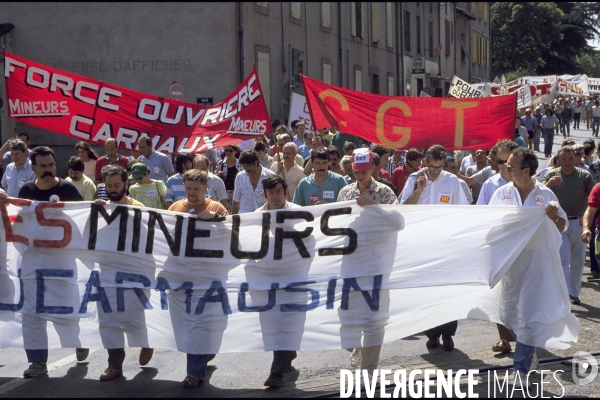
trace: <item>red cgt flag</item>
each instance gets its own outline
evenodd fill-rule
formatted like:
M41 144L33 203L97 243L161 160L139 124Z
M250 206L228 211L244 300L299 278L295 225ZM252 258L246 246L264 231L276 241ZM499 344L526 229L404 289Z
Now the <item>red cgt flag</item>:
M448 150L463 149L491 149L500 139L514 139L517 95L470 99L454 99L434 97L398 97L378 95L355 91L331 85L303 76L302 81L313 124L316 129L338 126L339 130L394 149L403 149L410 148L425 149L434 144L440 144Z

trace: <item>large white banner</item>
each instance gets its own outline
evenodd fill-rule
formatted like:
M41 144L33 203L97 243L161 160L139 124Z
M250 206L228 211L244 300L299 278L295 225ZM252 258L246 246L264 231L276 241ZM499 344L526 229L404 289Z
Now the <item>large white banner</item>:
M588 86L590 94L600 94L600 78L589 78L588 76Z
M588 79L586 75L575 75L568 79L564 79L559 76L558 83L558 95L581 96L589 96L590 94L588 86Z
M89 203L40 203L17 199L0 202L1 225L0 232L0 346L39 348L71 347L110 348L137 346L172 349L198 354L247 351L351 348L393 341L450 321L466 318L502 322L516 332L520 342L548 348L565 348L576 342L580 325L571 312L558 251L562 237L541 208L470 206L357 206L355 201L287 210L232 216L215 221L201 221L190 215L150 209ZM508 272L510 279L501 279Z
M483 98L489 96L486 92L478 89L469 84L456 76L454 76L448 94L450 96L458 98Z
M305 123L305 130L313 130L312 122L305 96L292 92L291 105L290 103L289 125L292 121L297 120ZM291 130L291 125L287 128Z

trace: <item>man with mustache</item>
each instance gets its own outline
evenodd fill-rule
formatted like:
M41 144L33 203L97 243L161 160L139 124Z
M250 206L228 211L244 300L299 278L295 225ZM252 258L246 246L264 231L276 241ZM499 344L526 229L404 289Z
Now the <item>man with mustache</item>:
M71 183L56 177L56 164L54 151L50 148L45 146L40 146L31 151L31 167L36 176L35 180L24 183L18 193L18 198L41 201L84 201L77 188ZM26 378L33 378L48 372L47 367L48 352L47 345L48 340L46 330L47 320L31 314L23 314L23 323L30 327L23 330L25 349L30 367L22 374ZM42 349L34 349L28 348L28 338L30 330L45 336L46 348ZM86 359L90 349L76 348L77 361L82 361Z
M96 200L96 204L100 205L109 204L117 204L144 207L144 204L126 195L128 180L128 173L124 168L114 165L107 165L101 169L102 179L105 184L107 194L109 198L108 202L98 199ZM125 348L112 348L107 350L108 354L108 368L104 370L99 379L102 381L107 381L122 375L122 366L125 359ZM145 359L152 349L146 349L142 348L140 355L140 361L143 354ZM101 329L107 329L108 327L104 326L104 320L100 320Z
M300 181L295 191L293 198L293 202L301 206L309 206L336 202L338 196L341 189L347 185L346 181L343 176L335 173L328 170L329 164L329 153L327 149L314 149L311 155L311 162L313 173Z

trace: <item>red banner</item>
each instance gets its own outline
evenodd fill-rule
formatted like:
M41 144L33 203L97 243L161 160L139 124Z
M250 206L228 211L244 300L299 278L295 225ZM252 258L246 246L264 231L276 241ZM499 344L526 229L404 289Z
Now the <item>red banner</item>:
M505 96L471 99L454 99L434 97L392 97L359 92L331 85L303 76L302 80L314 127L320 129L335 125L342 132L352 134L373 142L380 143L393 149L405 149L410 148L425 149L434 144L440 144L448 150L461 149L491 149L500 139L514 139L517 96Z
M102 146L107 138L115 138L119 148L129 150L137 148L137 139L141 136L151 136L156 150L167 153L189 152L194 153L234 143L271 132L271 123L255 68L241 85L221 102L212 106L205 106L173 100L134 91L53 68L4 52L5 77L7 89L9 116L17 121Z

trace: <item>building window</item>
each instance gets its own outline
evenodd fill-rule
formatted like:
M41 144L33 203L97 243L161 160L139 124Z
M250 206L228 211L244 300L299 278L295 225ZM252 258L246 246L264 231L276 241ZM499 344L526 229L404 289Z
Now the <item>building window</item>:
M411 43L410 36L410 12L406 11L405 12L404 30L405 44L405 48L406 52L411 50L410 41Z
M393 74L389 73L388 72L387 83L387 91L388 95L393 96L395 95L395 85L394 78Z
M331 28L331 3L329 2L321 2L321 25L326 28Z
M332 70L332 69L330 61L323 61L322 66L322 80L324 83L331 84L332 80L331 74Z
M429 2L429 12L432 13L433 13L433 2Z
M270 55L268 52L257 50L257 64L258 76L265 100L268 112L270 110L270 96L271 92L270 87ZM264 49L262 45L260 49Z
M351 32L352 36L363 38L362 27L362 2L351 2Z
M301 8L302 3L300 2L290 2L291 16L293 18L300 20L302 19L302 15Z
M256 2L256 5L260 7L267 8L268 8L268 2Z
M484 14L485 4L484 2L479 2L478 5L479 5L478 10L478 16L480 20L484 18Z
M471 54L471 62L473 63L477 63L478 61L478 51L479 47L478 36L476 33L472 33Z
M434 50L433 48L434 44L433 33L433 22L431 21L429 21L429 57L432 58L433 58L434 54Z
M372 42L377 44L380 40L381 36L381 12L380 8L381 4L380 2L371 2L371 16L372 22L371 20L372 34Z
M483 18L486 23L488 22L489 4L486 1L484 4Z
M380 84L379 75L377 74L372 74L372 93L377 94L381 93L380 92Z
M362 91L362 71L360 68L360 67L355 66L354 71L354 87L356 91Z
M417 47L416 52L417 50L417 54L421 54L421 21L420 16L416 16L416 33Z
M393 24L394 18L393 7L393 3L387 1L386 6L386 43L387 47L393 47L393 31L394 33Z

